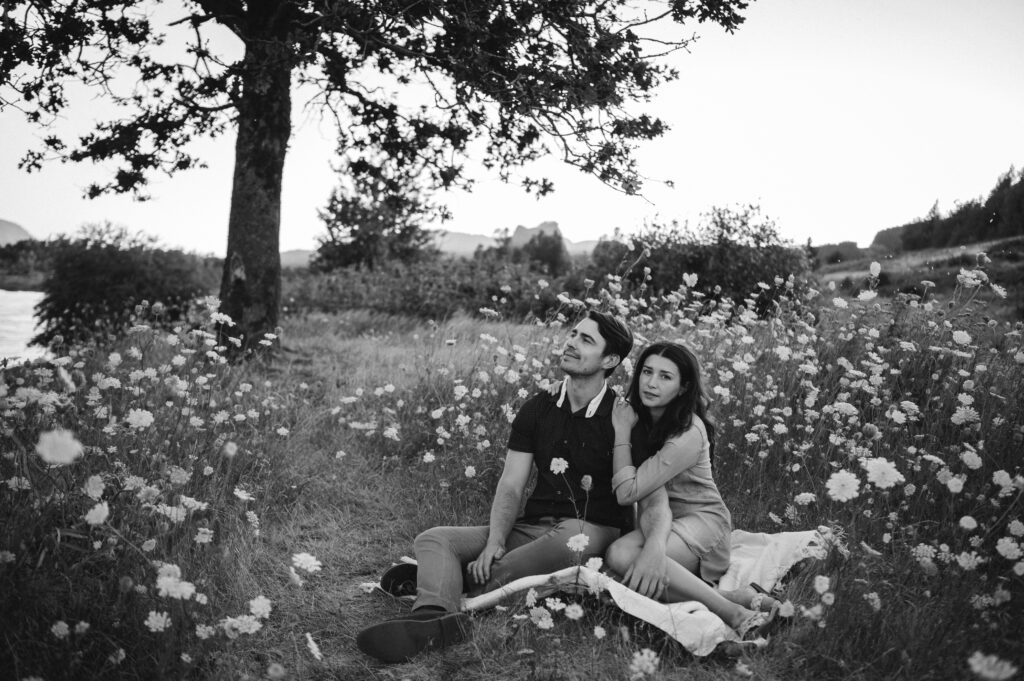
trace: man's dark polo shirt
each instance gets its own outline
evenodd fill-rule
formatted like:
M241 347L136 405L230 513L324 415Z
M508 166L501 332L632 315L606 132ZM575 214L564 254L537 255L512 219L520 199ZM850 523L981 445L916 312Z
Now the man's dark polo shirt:
M510 450L533 454L538 473L536 485L527 501L521 521L529 522L545 516L564 518L579 517L593 523L616 527L625 530L632 529L632 506L619 506L611 485L614 436L611 413L616 394L608 388L592 417L586 417L587 405L573 414L567 396L558 407L559 396L543 392L536 394L523 405L512 424L508 445ZM561 475L551 472L551 460L559 457L568 462L568 469ZM580 483L584 475L591 475L592 486L589 492L584 491ZM633 461L646 460L646 452L638 452L634 441Z

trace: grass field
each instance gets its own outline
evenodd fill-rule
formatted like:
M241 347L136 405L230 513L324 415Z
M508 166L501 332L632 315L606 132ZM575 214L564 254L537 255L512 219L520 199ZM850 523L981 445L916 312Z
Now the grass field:
M68 348L55 362L4 369L0 390L5 420L0 446L0 666L10 678L571 679L675 678L876 679L1007 678L1022 665L1024 496L1024 352L1020 324L985 320L986 305L999 298L979 275L968 275L947 298L848 299L774 281L784 303L773 319L728 306L699 317L700 295L686 288L648 304L607 286L601 304L624 312L643 340L682 338L704 360L720 434L715 474L738 528L765 532L831 526L841 540L825 560L803 565L780 593L794 611L765 648L696 660L656 630L588 596L578 621L553 612L553 628L537 628L521 598L475 617L472 641L403 665L383 666L360 654L352 639L362 627L409 607L359 587L410 550L414 535L432 525L483 522L502 461L510 413L546 379L558 378L552 355L578 306L569 301L560 324L530 325L459 318L437 325L359 312L288 319L275 361L230 368L214 338L202 329L167 332L142 323L107 347ZM658 658L652 667L632 663L645 648Z

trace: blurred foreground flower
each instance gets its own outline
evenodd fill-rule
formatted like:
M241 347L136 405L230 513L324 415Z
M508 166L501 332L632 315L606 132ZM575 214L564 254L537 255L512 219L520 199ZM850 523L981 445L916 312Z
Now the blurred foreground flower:
M967 661L973 673L982 679L989 681L1003 681L1010 678L1016 674L1018 669L1015 665L994 655L984 655L980 651L976 651Z
M83 455L83 447L70 431L61 429L42 433L36 446L36 452L48 465L68 465Z

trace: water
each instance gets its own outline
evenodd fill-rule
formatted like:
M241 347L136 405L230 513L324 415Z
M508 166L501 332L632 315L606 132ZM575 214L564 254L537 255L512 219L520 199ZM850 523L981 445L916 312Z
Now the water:
M36 346L29 347L28 343L36 331L36 324L33 314L33 307L43 298L43 293L30 291L12 291L0 290L0 361L4 358L16 358L27 359L41 356L46 353L43 348Z

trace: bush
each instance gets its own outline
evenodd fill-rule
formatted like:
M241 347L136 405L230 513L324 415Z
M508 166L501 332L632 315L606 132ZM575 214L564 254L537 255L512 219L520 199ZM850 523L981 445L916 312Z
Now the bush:
M218 276L216 263L180 251L155 248L153 239L131 235L124 229L104 225L86 227L78 238L56 242L51 255L52 267L43 285L44 297L35 309L42 331L31 340L33 344L51 346L60 342L78 343L125 329L137 304L145 301L162 303L163 319L172 323L181 319L190 302L197 297L211 293L215 288Z

